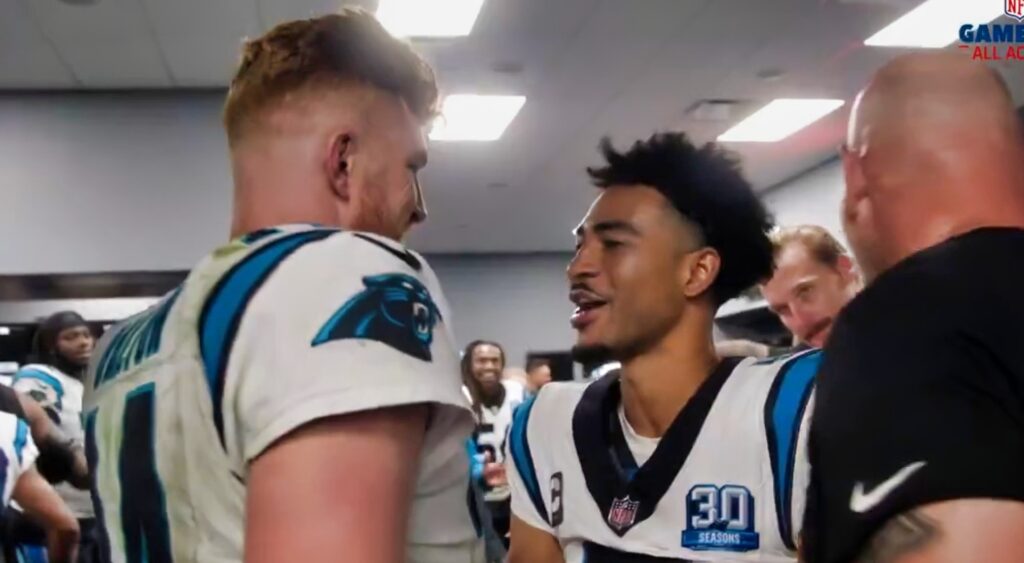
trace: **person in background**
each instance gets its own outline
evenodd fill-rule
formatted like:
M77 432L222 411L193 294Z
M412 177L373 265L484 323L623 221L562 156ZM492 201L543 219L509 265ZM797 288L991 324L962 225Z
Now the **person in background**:
M89 477L87 464L82 446L66 436L37 401L26 395L18 392L9 386L0 384L0 412L8 413L24 420L28 423L34 441L39 451L36 468L49 483L59 483L65 481L80 489L89 489Z
M552 376L550 362L547 358L539 357L529 357L526 363L526 399L535 396L543 386L551 382Z
M72 448L79 451L84 447L82 416L84 388L82 380L94 349L95 339L85 319L74 311L62 311L43 319L34 336L32 362L24 366L15 374L12 385L14 390L35 400L70 443ZM66 482L55 485L56 490L78 520L81 532L78 559L83 562L98 561L98 544L94 533L95 523L93 503L89 492ZM14 524L14 535L26 550L38 549L43 544L41 531L22 519L15 513L10 516Z
M282 23L246 43L226 97L223 115L233 179L232 239L211 250L181 285L149 309L114 326L101 341L87 378L87 448L103 515L107 560L188 563L338 563L469 563L483 559L483 547L471 518L469 468L464 442L472 433L474 419L461 389L457 350L451 333L449 308L431 265L399 242L427 215L418 175L428 160L425 129L436 114L438 90L433 70L408 44L394 38L369 12L346 8L328 15Z
M796 347L823 347L840 312L862 287L861 279L852 259L840 243L824 228L815 224L781 228L772 233L775 268L771 277L761 285L761 292L770 309L793 335Z
M844 229L868 284L842 311L826 346L811 427L810 450L812 473L804 531L804 558L810 563L957 563L966 562L1007 563L1024 561L1024 370L1024 302L1019 295L1024 284L1024 132L1005 83L994 69L956 53L943 52L900 56L881 68L853 104L842 160L845 185L842 213Z
M80 528L78 521L58 494L35 468L38 452L26 422L14 415L6 412L0 412L0 508L6 512L11 501L15 501L31 521L42 527L43 546L23 548L5 538L2 543L3 559L6 563L26 562L73 563L77 560Z
M493 522L494 530L500 537L505 538L509 530L510 509L509 504L510 493L505 472L504 455L505 443L515 410L525 400L525 389L522 384L501 377L505 366L505 354L503 348L495 341L477 340L467 345L462 356L461 367L464 386L477 419L477 426L474 436L479 454L483 457L484 481L488 487L484 495Z

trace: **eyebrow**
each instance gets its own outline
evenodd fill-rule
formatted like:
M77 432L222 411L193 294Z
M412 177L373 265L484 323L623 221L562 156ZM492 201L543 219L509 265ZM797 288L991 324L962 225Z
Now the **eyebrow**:
M618 220L609 220L600 222L592 226L591 230L596 233L601 233L618 232L629 235L636 236L642 235L639 230L629 222ZM580 225L574 231L574 235L578 237L583 235L585 229L584 225Z
M811 286L819 277L811 275L813 276L806 276L796 281L793 286L793 292Z

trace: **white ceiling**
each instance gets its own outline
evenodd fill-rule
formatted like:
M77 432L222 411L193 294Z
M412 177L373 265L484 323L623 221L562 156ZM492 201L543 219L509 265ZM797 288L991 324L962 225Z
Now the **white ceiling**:
M494 143L435 143L424 180L433 219L416 233L413 243L424 251L442 252L567 250L571 243L568 232L592 197L582 167L595 163L597 139L608 133L622 145L661 129L683 129L700 141L711 140L744 115L717 122L688 120L686 110L702 99L736 99L745 102L745 114L774 97L838 97L850 100L872 71L900 50L862 47L864 39L921 1L905 0L487 0L470 37L417 44L436 66L444 92L525 94L529 101L501 140ZM59 0L0 0L0 89L54 90L224 87L244 37L257 35L276 22L328 12L340 3L320 0L100 0L92 6L73 6ZM842 137L846 108L782 142L768 145L735 145L756 188L764 190L831 158ZM999 65L1019 100L1024 98L1024 62L1006 62ZM506 62L523 66L520 73L498 73L492 67ZM759 72L782 71L776 80L759 79ZM344 3L374 8L374 0Z

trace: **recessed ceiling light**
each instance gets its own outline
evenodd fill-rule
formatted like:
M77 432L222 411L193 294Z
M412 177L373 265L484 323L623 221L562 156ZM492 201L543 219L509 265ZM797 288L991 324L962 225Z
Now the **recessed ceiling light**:
M784 139L844 105L844 100L832 99L776 99L765 106L718 137L719 142L776 142Z
M391 34L397 37L451 37L468 35L471 31L484 0L380 0L375 16Z
M446 97L442 104L441 114L434 123L430 135L431 140L448 141L493 141L499 139L526 101L526 96L455 94Z
M866 40L864 45L882 47L941 48L948 46L957 39L960 26L966 24L983 24L988 23L1000 16L1003 12L1004 3L997 0L927 0Z
M716 122L731 121L732 116L738 112L742 112L742 104L736 100L720 99L700 100L685 111L687 117L695 121L710 122Z
M499 61L491 64L491 70L499 74L508 74L512 75L521 74L523 71L523 64L515 61Z

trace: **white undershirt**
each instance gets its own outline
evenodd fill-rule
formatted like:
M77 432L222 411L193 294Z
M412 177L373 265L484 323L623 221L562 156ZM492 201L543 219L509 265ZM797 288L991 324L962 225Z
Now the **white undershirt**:
M638 434L629 423L625 415L623 406L620 402L617 411L620 423L626 443L636 462L638 467L643 465L651 456L660 442L660 438L651 438L642 436Z

